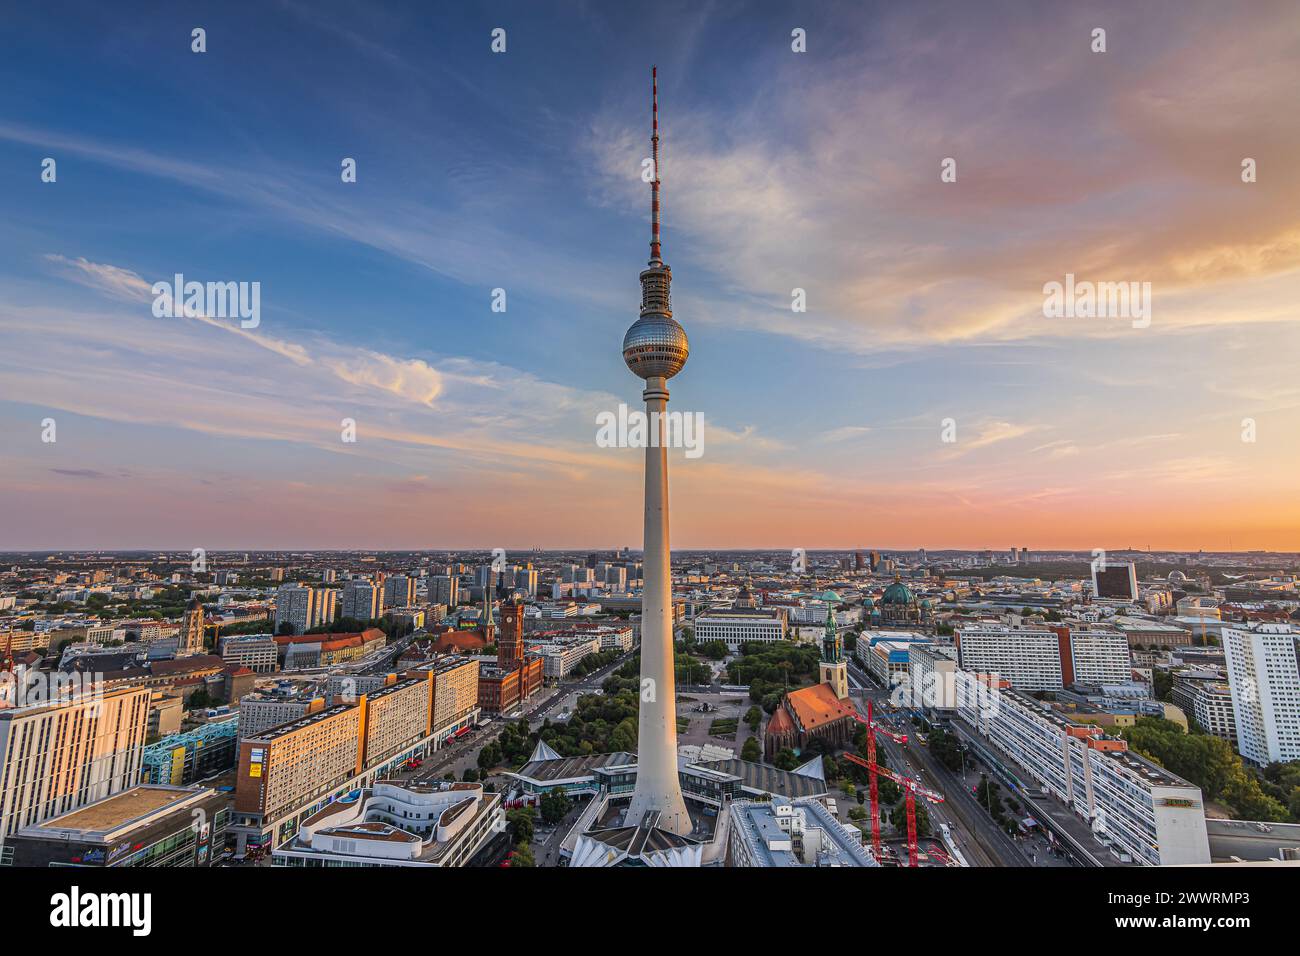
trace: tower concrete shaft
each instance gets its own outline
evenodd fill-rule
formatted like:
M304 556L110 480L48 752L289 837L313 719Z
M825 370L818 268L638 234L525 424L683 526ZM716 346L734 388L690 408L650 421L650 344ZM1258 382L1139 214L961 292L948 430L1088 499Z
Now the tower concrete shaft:
M648 812L660 811L658 827L685 836L693 830L681 790L677 762L676 702L669 536L668 478L665 411L669 395L664 377L647 378L643 394L649 423L660 430L658 441L651 441L646 449L645 469L644 538L641 643L641 687L638 740L638 770L635 788L626 820L629 825L637 825Z

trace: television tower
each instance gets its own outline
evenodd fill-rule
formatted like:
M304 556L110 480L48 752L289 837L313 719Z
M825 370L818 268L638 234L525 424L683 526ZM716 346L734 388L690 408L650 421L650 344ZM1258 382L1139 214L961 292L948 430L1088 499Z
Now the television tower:
M671 270L661 257L659 135L657 109L657 67L652 70L652 227L648 268L641 272L642 300L639 319L628 329L623 342L623 359L632 372L646 381L643 396L651 432L645 458L641 681L638 742L638 769L635 788L624 824L636 827L649 813L659 812L657 827L686 837L693 828L682 796L678 771L670 565L668 481L664 415L668 399L667 380L683 369L689 349L686 333L672 317L670 298Z

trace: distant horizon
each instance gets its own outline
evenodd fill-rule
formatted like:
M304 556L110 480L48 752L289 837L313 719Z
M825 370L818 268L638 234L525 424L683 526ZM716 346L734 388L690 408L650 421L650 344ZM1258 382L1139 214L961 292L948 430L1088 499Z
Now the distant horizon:
M252 552L275 554L419 554L492 552L496 548L482 546L405 548L383 547L282 547L240 546L203 549L207 555ZM989 551L998 556L1008 556L1010 547L938 547L934 546L894 547L873 545L840 547L800 546L808 554L829 553L879 552L883 555L911 554L923 549L929 554L977 554ZM150 555L157 554L183 556L192 554L193 548L162 547L84 548L47 548L0 548L0 557L20 555L94 554ZM515 556L562 553L616 553L624 547L582 545L566 547L505 548L507 563L514 563ZM790 554L791 548L785 546L767 547L689 547L673 546L673 553L717 553ZM1112 555L1158 555L1203 553L1198 549L1137 549L1125 547L1100 549ZM1203 549L1204 555L1261 555L1300 558L1300 551ZM1091 556L1092 548L1045 547L1029 550L1030 555L1065 554ZM628 546L630 552L640 554L642 548Z

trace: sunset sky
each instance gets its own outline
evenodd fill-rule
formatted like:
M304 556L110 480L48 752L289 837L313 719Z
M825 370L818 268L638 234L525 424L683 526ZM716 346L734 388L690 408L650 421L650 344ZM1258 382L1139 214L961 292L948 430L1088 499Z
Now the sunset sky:
M640 385L619 356L648 252L649 65L659 64L665 257L674 271L674 312L692 340L687 368L671 382L672 408L705 415L705 455L670 454L675 547L1300 549L1300 8L1294 3L1091 3L818 4L652 3L393 4L315 3L64 4L57 1L6 12L0 50L0 548L639 548L642 451L596 446L596 414L640 401ZM261 282L261 327L244 331L233 320L153 317L151 285L180 271L189 279ZM1082 280L1151 282L1155 309L1149 329L1122 319L1045 319L1042 286L1070 273ZM358 182L340 182L342 158L357 159ZM207 29L207 53L190 52L194 26ZM57 159L57 183L41 182L42 158ZM358 442L340 441L341 419L356 419ZM939 181L943 158L956 158L957 182ZM507 30L506 53L490 52L493 27ZM1107 52L1090 51L1093 28L1107 29ZM793 28L807 30L807 53L791 52ZM806 289L808 312L790 310L793 288ZM507 312L490 310L495 287L507 289ZM1245 157L1257 161L1258 182L1241 182ZM44 418L56 419L57 442L41 442ZM956 420L957 442L941 442L943 419Z

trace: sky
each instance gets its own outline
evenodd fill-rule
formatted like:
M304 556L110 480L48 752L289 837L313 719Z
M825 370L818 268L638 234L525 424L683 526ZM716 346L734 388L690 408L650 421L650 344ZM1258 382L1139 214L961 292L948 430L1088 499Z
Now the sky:
M690 361L670 385L672 409L704 416L704 454L670 453L672 544L681 548L1300 549L1300 112L1300 8L1291 2L1223 3L462 3L52 3L7 7L0 29L0 549L147 548L639 548L643 451L597 444L597 414L639 404L641 384L620 360L648 253L649 66L659 65L665 260L673 266L673 312L691 339ZM260 325L201 314L155 318L153 284L179 273L192 280L260 283ZM1151 319L1047 316L1044 284L1077 281L1151 283ZM193 28L206 30L206 53L191 51ZM342 182L343 159L356 160L356 182Z

